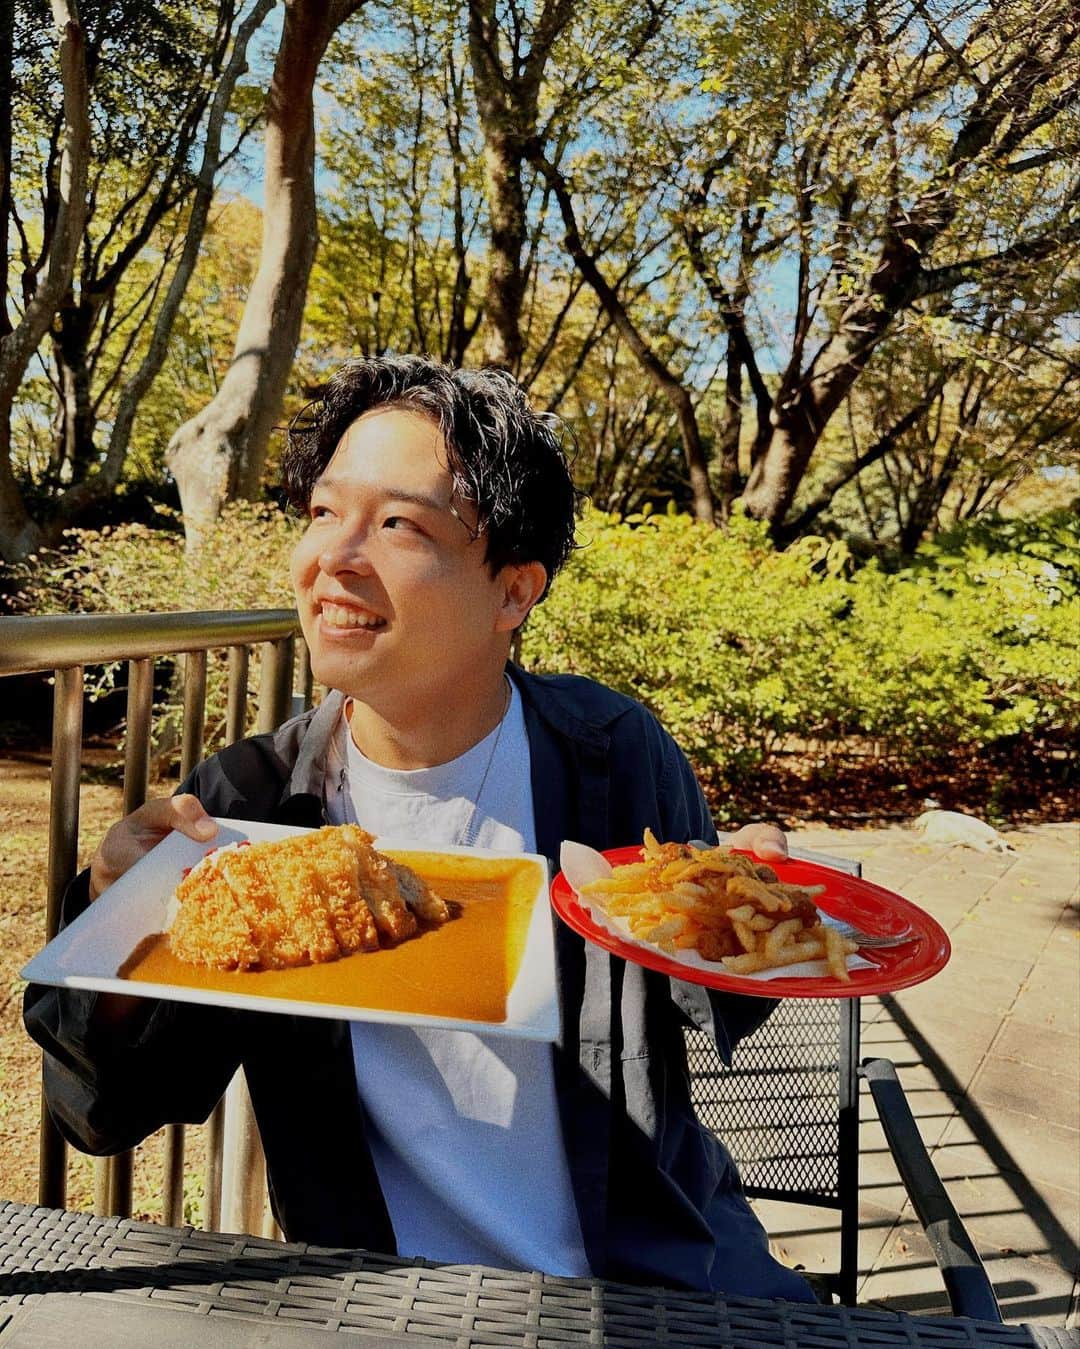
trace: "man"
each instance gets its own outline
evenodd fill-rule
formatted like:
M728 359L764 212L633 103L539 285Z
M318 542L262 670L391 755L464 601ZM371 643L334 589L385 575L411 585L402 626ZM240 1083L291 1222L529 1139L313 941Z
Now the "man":
M317 710L201 764L173 799L151 802L111 829L65 904L68 920L172 828L204 840L216 830L211 815L313 826L355 820L375 834L557 855L564 837L602 848L638 841L647 825L663 840L716 837L699 785L675 744L640 705L582 678L531 676L509 664L510 641L573 547L574 490L559 440L509 376L497 371L458 372L415 357L352 362L331 380L313 418L292 430L282 468L287 492L310 521L292 559L292 578L315 677L332 691ZM273 1207L289 1239L364 1246L433 1258L808 1300L805 1282L773 1261L726 1152L696 1121L690 1102L682 1028L693 1023L714 1033L722 1053L764 1018L769 1002L712 994L620 961L559 925L556 940L563 1033L555 1047L465 1032L325 1021L33 988L27 993L26 1024L45 1049L49 1108L75 1145L102 1154L133 1145L164 1122L204 1120L238 1065L244 1067L264 1145ZM780 831L759 825L739 840L774 858L785 850Z

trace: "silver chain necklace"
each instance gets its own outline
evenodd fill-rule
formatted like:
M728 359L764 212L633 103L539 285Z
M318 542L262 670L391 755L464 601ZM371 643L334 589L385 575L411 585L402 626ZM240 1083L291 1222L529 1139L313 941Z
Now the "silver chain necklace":
M508 678L504 673L505 697L503 711L495 731L493 743L477 788L472 798L472 804L468 817L453 842L462 846L473 847L479 827L477 817L485 786L496 758L502 731L512 700L512 687ZM356 811L348 785L347 757L345 757L340 770L337 787L338 794L343 795L346 815L350 822L357 823ZM347 714L348 702L343 707L343 718L346 736L351 736Z
M495 738L476 792L473 796L472 807L466 823L459 836L459 844L469 847L474 846L475 836L478 831L477 817L479 806L489 774L496 757L502 730L512 699L512 690L508 678L504 675L506 694L503 712L496 729Z

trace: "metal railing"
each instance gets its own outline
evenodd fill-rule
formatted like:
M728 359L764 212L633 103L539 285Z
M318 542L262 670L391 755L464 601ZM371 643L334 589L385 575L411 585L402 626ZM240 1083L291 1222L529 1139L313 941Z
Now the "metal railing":
M207 651L228 649L228 679L225 738L229 744L245 735L248 706L249 659L252 646L262 648L256 730L268 731L311 702L311 673L296 614L290 610L9 617L0 619L0 676L53 672L54 690L45 940L51 940L58 930L63 895L76 874L86 666L127 662L127 704L123 790L124 815L145 801L149 783L155 656L183 657L183 710L180 747L181 777L185 777L202 757L206 714ZM266 1231L263 1158L242 1073L238 1074L208 1121L205 1225L209 1230ZM65 1206L67 1149L42 1099L39 1141L39 1203L58 1208ZM95 1162L94 1209L100 1215L131 1215L132 1153L127 1153ZM162 1202L163 1222L174 1226L183 1220L184 1126L166 1128ZM296 648L300 653L297 697L293 696Z

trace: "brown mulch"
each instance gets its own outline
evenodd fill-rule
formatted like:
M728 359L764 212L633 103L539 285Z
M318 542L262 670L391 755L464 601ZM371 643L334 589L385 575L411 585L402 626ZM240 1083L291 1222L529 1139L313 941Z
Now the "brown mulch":
M776 755L767 768L733 787L715 781L705 787L716 816L734 821L771 820L789 828L815 821L841 827L872 827L915 818L932 806L974 815L998 827L1074 821L1080 817L1080 781L1075 762L1045 747L1014 746L994 753L974 751L903 768L867 752L825 761L805 751Z

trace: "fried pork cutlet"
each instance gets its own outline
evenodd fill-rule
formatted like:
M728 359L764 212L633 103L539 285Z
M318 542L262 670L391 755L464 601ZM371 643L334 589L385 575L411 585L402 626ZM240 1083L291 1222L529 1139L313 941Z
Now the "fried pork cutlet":
M179 907L169 935L170 949L186 962L222 969L276 969L327 961L359 951L372 951L414 935L418 929L417 914L426 925L439 925L451 916L448 908L413 871L375 851L371 836L354 824L320 829L275 842L227 847L209 853L185 878L175 892Z
M259 953L247 918L236 895L222 873L219 852L207 858L181 881L175 896L179 906L169 934L170 947L180 958L218 968L248 968L258 963Z

